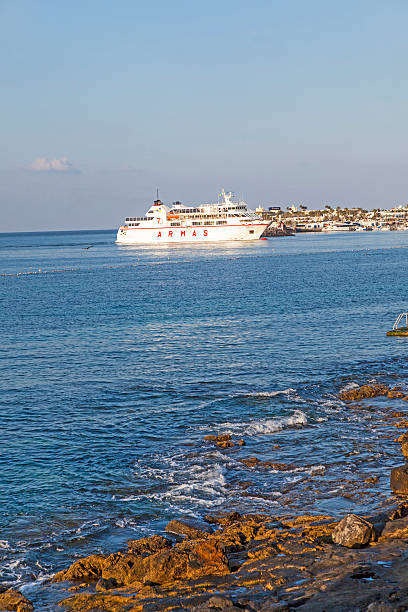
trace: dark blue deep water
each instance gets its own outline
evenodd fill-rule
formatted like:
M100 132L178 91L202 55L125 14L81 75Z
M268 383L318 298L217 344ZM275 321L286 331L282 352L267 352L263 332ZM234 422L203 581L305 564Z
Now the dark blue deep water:
M127 540L160 531L169 519L181 514L202 515L215 510L267 511L274 514L363 512L383 504L389 496L389 470L401 459L394 437L400 433L375 410L351 411L335 395L348 385L376 380L406 386L408 340L385 337L399 312L407 310L408 233L398 232L331 235L306 235L246 243L154 247L117 247L114 231L0 234L1 333L0 366L1 453L0 458L0 582L17 585L42 610L54 610L63 593L44 584L51 574L90 552L118 550ZM230 433L245 440L246 446L221 450L202 440L210 433ZM288 472L247 468L239 459L252 456L292 465ZM375 487L362 482L372 475L380 477Z

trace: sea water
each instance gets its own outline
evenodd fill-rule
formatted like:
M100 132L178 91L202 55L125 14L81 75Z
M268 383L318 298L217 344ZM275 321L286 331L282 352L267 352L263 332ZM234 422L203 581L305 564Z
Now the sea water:
M329 235L315 234L241 243L125 247L114 244L115 231L0 234L1 333L0 360L1 453L0 458L0 583L18 587L43 610L54 610L62 594L45 585L50 576L79 557L99 551L112 552L125 545L126 540L160 532L170 519L180 515L201 516L223 510L266 512L272 514L369 512L389 498L389 471L402 460L393 438L402 432L383 420L380 409L350 410L337 396L340 390L373 380L406 386L408 339L385 337L398 313L407 310L408 233L400 232ZM223 450L204 440L206 435L228 433L247 444ZM252 457L288 465L287 470L246 467L240 460ZM371 476L379 476L375 486L360 484Z

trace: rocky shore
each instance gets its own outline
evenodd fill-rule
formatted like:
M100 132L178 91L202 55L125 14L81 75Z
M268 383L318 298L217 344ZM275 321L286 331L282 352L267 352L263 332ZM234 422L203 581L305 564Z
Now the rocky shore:
M61 588L61 609L76 611L139 612L169 611L248 612L291 611L320 612L324 611L397 612L408 610L408 512L408 467L404 464L394 468L390 476L390 485L394 495L376 514L351 514L341 517L326 515L294 515L241 514L237 512L223 512L204 516L201 522L183 517L172 520L166 527L164 533L137 540L130 540L124 550L105 554L96 554L77 560L68 568L57 573L52 582ZM369 384L344 391L338 396L352 410L364 409L364 400L378 397L408 401L408 394L400 387L391 388L383 384ZM31 603L17 591L8 590L0 593L0 610L14 610L28 612L34 609ZM225 435L208 435L204 440L225 452L235 446L244 446L246 441ZM260 461L256 456L241 460L252 469L286 470L291 467L277 462ZM394 418L396 427L408 429L407 413L388 410L387 418ZM408 456L408 433L404 433L394 440L400 445L404 456Z

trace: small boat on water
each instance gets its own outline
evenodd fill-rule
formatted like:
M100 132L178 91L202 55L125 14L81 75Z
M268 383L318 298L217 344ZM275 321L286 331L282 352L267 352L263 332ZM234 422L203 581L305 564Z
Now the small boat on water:
M246 241L259 239L270 223L255 212L247 208L246 202L240 201L234 201L232 192L227 193L222 189L218 202L193 206L187 206L175 201L170 209L157 198L144 217L127 217L124 224L118 228L116 242L120 244L142 244L185 243L223 241Z
M354 231L355 227L352 223L348 222L343 222L345 223L332 223L324 224L321 231L324 232L337 232Z

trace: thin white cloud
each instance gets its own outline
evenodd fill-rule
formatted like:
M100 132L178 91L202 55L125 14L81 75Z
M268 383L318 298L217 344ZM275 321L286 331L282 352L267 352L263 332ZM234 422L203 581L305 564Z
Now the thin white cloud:
M80 171L74 167L67 157L63 157L58 159L38 158L36 159L30 164L29 169L34 171L41 172L47 172L70 173L79 173Z

